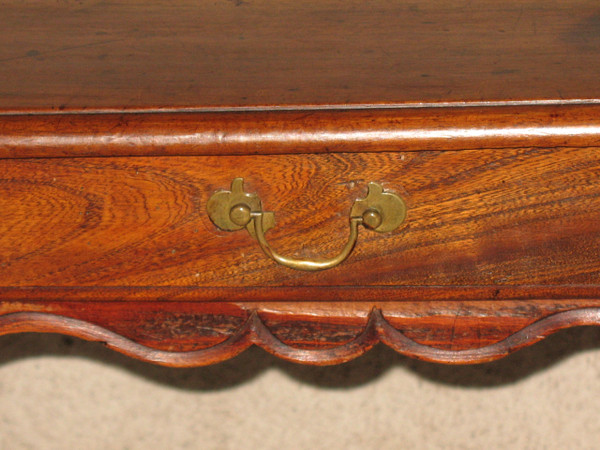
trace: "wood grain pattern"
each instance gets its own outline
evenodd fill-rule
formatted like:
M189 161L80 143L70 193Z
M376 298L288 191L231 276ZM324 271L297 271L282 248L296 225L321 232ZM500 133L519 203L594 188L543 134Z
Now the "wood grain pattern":
M262 300L284 298L297 287L337 287L313 291L316 300L336 300L342 296L336 288L364 286L381 290L343 294L348 299L380 293L387 299L414 296L413 286L479 289L471 297L552 295L565 296L597 295L600 284L600 160L597 149L552 148L479 151L168 158L13 159L0 161L0 286L70 288L69 298L77 298L77 288L120 289L123 296L130 289L149 287L173 288L171 293L149 292L149 299L173 296L208 301L222 299L226 292L216 288L255 288ZM248 191L260 194L265 210L275 211L277 226L267 234L273 246L283 254L306 258L328 257L337 253L347 239L348 216L353 200L365 194L367 181L378 181L405 198L409 214L404 226L394 233L379 234L361 230L357 246L349 259L336 269L308 274L280 267L266 257L246 232L220 232L207 218L206 205L211 193L227 187L235 176L245 177ZM423 289L419 296L438 295L434 289ZM507 291L519 286L517 295Z
M104 2L93 1L10 0L2 2L0 50L0 110L31 110L172 108L274 105L419 104L423 103L600 99L600 36L600 8L595 0L535 0L517 1L475 0L402 2L349 0L267 0L207 2L192 0L136 0Z

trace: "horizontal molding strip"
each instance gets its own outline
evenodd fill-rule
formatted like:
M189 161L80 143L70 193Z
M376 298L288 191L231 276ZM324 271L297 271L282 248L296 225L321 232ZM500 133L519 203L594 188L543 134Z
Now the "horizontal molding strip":
M558 105L552 104L533 105L351 109L278 110L258 111L119 113L80 114L74 113L50 114L0 114L0 158L102 157L119 156L170 156L369 152L497 149L529 147L600 147L600 103Z
M286 286L206 287L147 286L143 287L115 286L87 287L55 287L41 286L19 287L0 287L0 301L26 301L30 300L49 301L181 301L204 302L280 302L333 301L354 302L371 301L390 302L395 301L472 300L569 300L600 299L600 285L551 285L511 286L489 285L487 286Z

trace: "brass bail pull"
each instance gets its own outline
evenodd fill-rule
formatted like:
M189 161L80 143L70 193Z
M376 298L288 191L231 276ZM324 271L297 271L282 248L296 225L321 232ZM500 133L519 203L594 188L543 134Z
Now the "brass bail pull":
M220 191L213 194L209 200L207 208L210 219L219 228L226 231L234 231L246 228L250 235L256 239L264 253L279 264L292 269L307 271L319 271L335 267L347 259L351 253L358 239L358 226L361 225L370 230L382 233L393 231L402 224L406 216L406 206L403 200L395 194L384 191L381 185L372 182L368 184L368 194L366 198L355 200L350 213L349 222L350 231L348 241L338 255L333 258L325 260L307 260L290 258L277 253L266 240L266 232L274 226L274 213L262 211L261 201L256 194L246 193L243 189L243 178L235 178L232 183L230 191Z

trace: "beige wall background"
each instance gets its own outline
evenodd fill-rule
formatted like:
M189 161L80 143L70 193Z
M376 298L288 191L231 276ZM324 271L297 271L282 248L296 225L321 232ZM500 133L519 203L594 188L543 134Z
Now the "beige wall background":
M283 362L255 348L226 363L198 369L167 369L131 360L95 344L55 335L29 334L0 337L0 449L200 449L275 448L310 449L348 448L353 449L440 448L452 449L507 448L598 448L600 441L600 328L579 328L558 333L543 342L495 363L473 366L441 366L408 359L380 346L359 359L336 367L309 367Z

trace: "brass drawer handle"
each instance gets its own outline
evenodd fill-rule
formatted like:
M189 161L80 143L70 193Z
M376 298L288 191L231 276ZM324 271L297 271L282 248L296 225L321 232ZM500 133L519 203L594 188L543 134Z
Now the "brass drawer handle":
M356 243L358 236L358 226L362 225L367 229L382 233L393 231L402 224L406 216L406 206L403 200L395 194L388 192L384 192L382 186L373 182L368 183L368 194L366 198L355 200L350 213L350 232L348 241L338 255L332 259L315 261L289 258L281 255L274 251L266 240L265 233L274 226L275 221L273 212L264 212L257 194L244 192L243 185L243 178L235 178L232 182L230 191L219 191L213 194L209 200L207 208L210 219L219 228L226 231L234 231L246 228L250 235L256 239L265 254L283 266L297 270L316 271L332 268L344 261L351 253Z

